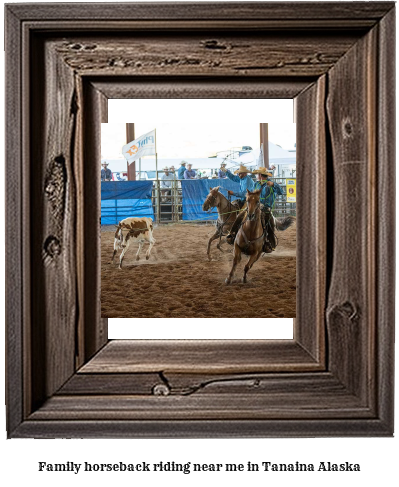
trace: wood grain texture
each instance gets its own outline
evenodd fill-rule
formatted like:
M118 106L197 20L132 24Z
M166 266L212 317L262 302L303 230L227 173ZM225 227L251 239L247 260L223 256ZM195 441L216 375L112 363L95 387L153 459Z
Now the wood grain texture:
M243 79L238 83L234 79L223 77L218 79L200 78L180 78L176 77L164 79L149 77L133 76L135 77L120 77L115 80L108 78L94 77L91 82L97 90L104 94L107 99L124 98L128 99L141 98L164 98L168 99L191 98L220 98L220 89L223 88L223 97L232 99L253 98L293 98L306 89L313 80L309 78L291 79L279 78L271 80L270 78L259 78Z
M45 51L40 40L33 44L32 56L38 63L32 73L31 98L32 121L31 132L31 160L35 166L31 173L32 186L31 207L35 209L31 214L32 244L32 279L35 284L32 288L32 361L33 365L32 376L34 395L32 402L37 404L55 392L74 371L75 341L75 329L77 317L76 286L75 224L76 200L72 149L74 142L76 122L76 94L73 74L52 50ZM45 87L42 79L57 79L57 83ZM57 110L45 110L49 106L57 107Z
M112 340L89 362L79 370L83 373L106 373L113 372L126 373L149 372L175 372L206 373L257 372L277 370L316 370L320 367L316 360L296 342L289 340L135 340Z
M375 437L391 435L391 431L383 427L378 419L369 419L357 420L341 418L335 419L324 418L319 420L307 418L283 420L255 420L251 419L231 421L225 420L194 420L190 418L186 420L131 420L125 421L113 418L112 420L70 420L66 421L56 420L26 421L16 430L13 437L18 438L224 438L307 437Z
M85 290L84 341L85 345L84 354L84 361L88 360L108 341L107 320L101 320L100 301L101 289L100 266L100 245L101 191L99 174L101 158L101 122L106 121L105 100L103 94L94 88L91 83L84 84L83 96L84 100L83 127L86 142L83 151L84 169L84 184L85 192L83 204L84 208L84 233L80 236L84 244L84 258ZM86 235L94 235L93 245L87 245Z
M366 403L370 403L370 393L373 397L374 371L370 368L369 358L373 357L375 326L374 285L375 281L375 219L376 189L375 150L377 124L375 101L376 86L375 75L375 52L376 32L374 28L352 48L328 73L329 87L327 109L332 150L334 212L333 217L333 250L331 276L329 286L327 319L330 369L357 395Z
M317 82L310 86L296 98L297 150L297 163L299 168L297 174L298 201L297 212L298 243L297 248L297 310L294 331L294 338L298 340L300 344L322 364L325 360L325 333L324 320L326 292L327 240L326 228L327 224L326 176L327 164L326 158L325 115L326 79L323 75ZM305 324L307 323L318 323L316 329ZM307 298L312 295L312 299Z
M355 6L348 2L332 2L317 4L303 2L301 6L288 2L248 2L242 3L224 2L220 4L215 2L185 3L184 8L179 4L168 2L151 4L130 3L108 4L82 4L78 5L70 4L36 4L33 8L27 4L9 5L8 7L20 20L64 20L69 19L75 21L86 19L93 21L92 25L99 20L123 20L140 17L141 21L150 20L168 20L183 23L192 19L201 19L205 21L220 20L234 20L246 21L266 19L280 21L293 20L306 26L308 21L335 20L342 22L351 21L368 26L367 20L371 20L375 23L394 7L394 2L356 2Z
M242 393L250 394L254 392L258 395L273 394L276 398L279 393L285 395L288 390L298 394L306 390L309 395L313 392L332 394L346 394L344 386L329 373L321 373L315 374L307 372L283 373L262 373L216 374L194 373L162 371L158 373L88 373L80 372L76 374L57 392L57 396L72 395L122 395L126 396L159 395L175 395L186 396L198 393L203 394L225 394L236 395Z
M98 437L373 436L390 436L393 431L393 344L394 280L392 263L394 206L389 196L393 193L394 133L393 3L275 4L190 4L181 16L180 6L164 3L146 8L142 5L7 5L6 57L9 66L7 111L19 129L7 133L7 155L13 163L9 176L7 224L18 215L21 223L7 228L8 285L7 306L8 333L7 368L8 433L10 437ZM298 246L300 304L293 341L195 342L107 342L106 321L100 319L99 238L99 173L100 122L106 120L107 99L113 96L225 98L295 97L299 122L298 159L302 167L302 220L311 219L307 250L303 242ZM87 245L86 232L98 236L97 244ZM132 14L146 14L139 27ZM29 237L24 239L25 228L30 228Z
M21 64L11 62L13 58L18 57L22 44L22 39L19 20L11 11L6 10L6 25L5 48L9 55L6 59L5 69L8 74L6 85L7 96L5 107L5 116L11 126L15 128L6 138L5 159L8 163L7 170L7 181L5 198L6 220L6 236L12 242L23 242L24 226L28 221L24 212L24 193L23 188L24 180L21 176L25 168L23 164L23 150L21 145L22 133L22 108L23 100L20 94L22 90L21 81ZM10 245L6 246L5 270L7 282L6 291L6 359L7 380L6 384L7 412L7 420L9 431L15 429L23 419L26 381L23 381L25 363L20 362L23 352L24 329L27 324L27 317L24 313L26 304L24 292L24 266L26 262L24 252L27 246L25 242L25 246L17 247Z
M78 37L62 42L57 42L55 48L66 64L82 75L99 76L144 76L153 75L156 68L158 76L193 76L197 75L215 77L219 76L250 77L257 76L280 77L300 76L309 77L320 76L333 66L337 61L357 40L358 33L346 33L338 37L327 32L312 37L306 33L293 34L284 36L261 32L256 34L249 33L238 36L193 34L184 36L171 34L150 36L148 33L123 36L119 35L115 41L109 38L96 36L82 38Z
M395 108L395 34L396 30L395 19L395 11L391 10L380 22L378 31L380 47L378 61L378 77L377 81L379 88L377 103L377 111L378 126L377 137L377 167L376 173L378 192L378 206L376 226L376 236L377 262L376 282L378 283L376 301L376 317L378 325L376 332L377 345L376 352L377 357L385 356L386 360L382 361L377 370L377 382L378 392L377 401L378 415L389 429L393 430L394 424L394 413L393 404L394 384L395 304L395 286L391 284L395 282L395 202L393 198L395 181L396 163L394 139L396 135Z
M356 397L344 392L341 394L335 389L329 393L325 391L318 393L314 391L310 393L254 394L250 392L235 391L236 399L233 404L230 394L196 394L189 396L138 396L117 395L84 396L80 395L59 397L55 396L48 400L45 405L30 416L29 421L58 420L148 420L156 418L158 420L181 420L194 419L198 421L205 420L230 420L285 419L301 418L305 419L347 419L351 417L359 419L373 418L372 411L360 405ZM314 410L318 410L315 418Z

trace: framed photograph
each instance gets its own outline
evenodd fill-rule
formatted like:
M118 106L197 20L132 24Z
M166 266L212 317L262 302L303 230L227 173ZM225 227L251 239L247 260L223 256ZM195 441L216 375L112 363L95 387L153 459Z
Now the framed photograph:
M349 436L393 436L394 271L395 71L394 63L395 9L394 2L278 3L214 3L174 4L31 4L6 5L6 156L7 164L6 221L7 417L9 438L41 438ZM297 267L296 313L293 340L109 340L106 319L101 318L100 198L101 124L107 122L108 99L166 99L255 99L288 98L294 99L297 130Z
M278 323L283 317L292 324L296 311L296 197L287 202L296 183L296 126L293 122L293 100L262 100L256 99L232 100L200 99L181 100L163 99L109 101L109 121L118 120L101 126L101 317L106 318L135 318L134 333L145 334L151 325L145 318L172 318L166 323L157 319L158 332L151 337L212 338L216 335L226 339L241 333L241 337L263 338L271 323L263 318L270 318ZM134 123L120 123L129 119L132 109L140 114ZM122 153L123 147L141 149L131 155ZM260 113L273 124L255 122ZM187 323L178 318L201 318L200 322ZM127 132L134 130L133 141L127 140ZM243 327L241 318L256 318L248 320Z

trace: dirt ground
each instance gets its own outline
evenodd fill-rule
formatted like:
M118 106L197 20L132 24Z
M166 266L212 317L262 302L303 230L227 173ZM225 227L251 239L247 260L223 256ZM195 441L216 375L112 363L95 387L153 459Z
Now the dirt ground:
M208 239L214 233L214 226L208 225L180 224L171 224L153 228L156 241L149 260L144 260L148 244L143 247L140 261L135 261L138 244L132 244L125 256L122 270L118 269L119 251L113 265L111 261L115 227L103 227L101 235L101 276L102 280L101 299L101 316L109 318L155 317L163 318L168 317L186 318L203 317L211 318L242 317L294 318L296 310L296 224L284 232L276 232L279 242L275 252L265 255L258 260L248 274L248 283L240 283L247 258L244 254L235 274L234 282L227 287L225 279L230 271L232 262L232 249L226 242L222 247L226 253L221 253L216 247L216 240L212 244L211 252L212 262L208 261L206 251Z

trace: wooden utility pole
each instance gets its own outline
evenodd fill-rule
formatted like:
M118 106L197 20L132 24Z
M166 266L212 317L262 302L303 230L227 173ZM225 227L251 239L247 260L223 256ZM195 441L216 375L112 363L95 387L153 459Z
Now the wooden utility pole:
M269 168L269 154L268 139L269 141L268 134L268 123L260 123L260 143L263 144L263 149L264 167Z
M134 140L135 138L135 132L134 123L127 123L126 126L126 135L127 139L126 143L128 143ZM127 167L128 179L129 181L134 180L136 180L136 163L135 161L131 163L127 163Z

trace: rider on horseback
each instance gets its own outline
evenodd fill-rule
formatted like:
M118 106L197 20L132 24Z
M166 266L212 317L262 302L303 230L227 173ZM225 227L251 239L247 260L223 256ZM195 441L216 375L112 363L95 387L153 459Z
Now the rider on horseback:
M272 210L277 195L282 195L283 193L279 184L268 179L272 174L265 167L261 167L253 171L253 174L258 174L258 180L255 184L254 190L261 190L260 198L262 211L262 225L266 232L266 240L264 250L269 253L275 250L277 244L274 232L275 228L274 219L272 214ZM228 243L233 244L237 233L246 214L244 207L243 209L238 215L233 225L229 234L226 239Z
M243 165L240 165L239 169L234 172L235 176L228 170L225 171L228 178L231 180L240 184L239 192L234 192L228 189L228 194L238 197L237 203L240 209L243 207L246 201L246 194L247 190L252 191L254 187L254 183L252 179L249 175L251 171ZM225 170L222 167L221 170Z

